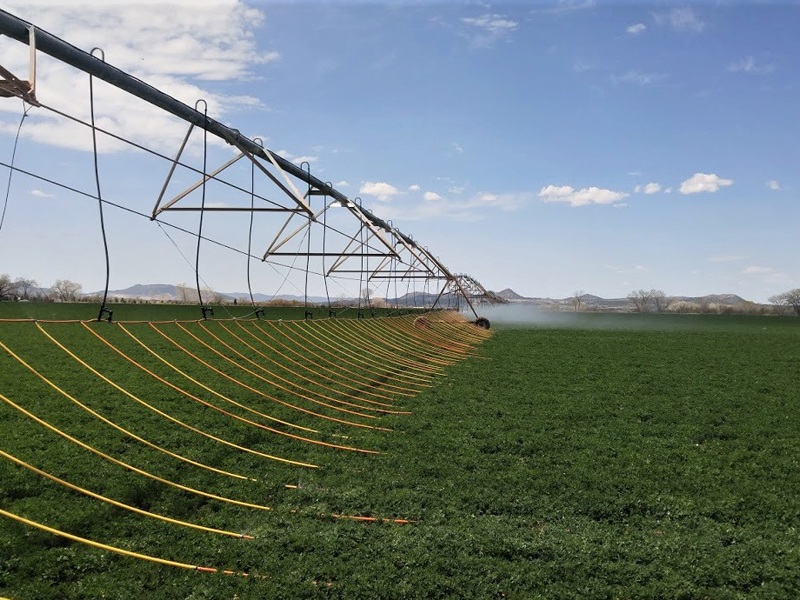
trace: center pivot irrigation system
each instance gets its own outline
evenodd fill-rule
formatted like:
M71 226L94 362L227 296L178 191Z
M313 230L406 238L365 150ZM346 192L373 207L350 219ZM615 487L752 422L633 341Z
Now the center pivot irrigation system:
M199 259L204 216L227 212L246 212L250 214L248 248L248 286L250 282L250 257L286 267L284 260L293 259L288 269L297 269L296 260L305 260L307 305L307 280L312 257L319 266L316 273L323 277L331 317L329 281L339 279L359 279L358 298L368 304L370 295L362 292L361 285L385 288L387 298L405 284L408 295L413 284L412 305L419 284L423 289L421 306L442 307L444 298L451 307L454 299L473 315L479 325L488 328L488 320L479 318L475 305L505 301L488 292L474 279L465 275L455 275L425 246L362 206L359 198L350 199L331 184L312 176L309 163L297 165L264 146L258 138L252 139L208 116L208 105L202 98L192 107L106 62L103 50L96 48L87 53L9 13L0 10L0 33L30 46L30 78L25 82L1 66L0 95L18 97L31 107L36 107L91 128L95 153L95 168L102 223L102 200L97 162L97 135L101 134L159 156L172 163L149 218L170 226L164 219L168 213L196 211L200 214L195 269L198 299L204 319L214 312L204 301L200 286ZM176 154L170 158L95 125L92 78L100 79L188 123L188 130ZM91 122L85 122L38 101L36 95L36 51L42 52L90 75ZM263 252L252 247L253 215L257 213L282 213L286 216ZM249 196L250 206L207 206L207 188L212 182L231 191ZM235 156L216 168L208 169L208 134L223 140L237 151ZM181 161L195 127L203 134L203 169L193 169ZM242 159L249 161L252 171L250 190L224 179L225 171ZM178 167L197 171L198 181L178 192L168 192ZM352 217L346 225L339 217L335 224L329 221L329 211L342 207ZM105 296L99 318L111 318ZM268 182L270 191L256 193L256 183ZM200 196L200 205L188 205L186 199ZM322 207L312 206L315 197L322 198Z
M174 493L265 515L264 488L251 488L271 475L264 465L279 465L276 477L286 477L286 469L315 470L329 454L374 455L384 451L367 448L412 412L403 405L436 383L448 366L475 355L475 348L489 336L489 322L475 311L480 304L505 302L468 275L453 274L429 249L310 173L309 163L298 165L208 116L208 103L199 99L193 108L108 63L101 48L88 53L0 9L0 33L30 46L30 73L26 81L0 65L0 97L22 99L23 110L9 163L0 162L10 173L0 226L1 234L13 175L19 174L97 202L105 251L106 285L97 320L83 321L0 320L0 427L29 433L3 438L0 458L78 494L162 524L252 541L256 532L239 533L141 509L48 472L45 456L24 444L42 437L74 458L73 481L97 469L109 470L103 481L135 479ZM155 223L183 255L168 231L191 235L197 246L193 269L202 319L179 322L113 322L108 300L110 264L103 210L108 206ZM30 110L91 131L96 193L14 165L20 133ZM176 153L169 155L96 124L94 79L99 79L189 125ZM151 209L128 206L102 194L98 152L98 136L169 166ZM216 317L200 285L201 243L245 256L252 313L227 319ZM255 301L250 280L250 265L259 261L281 274L299 272L304 276L305 320L271 322ZM89 120L43 102L36 90L37 51L89 74ZM96 548L173 567L240 575L244 572L203 567L193 562L127 550L72 533L27 514L31 505L0 506L0 516ZM228 212L249 215L246 250L203 233L204 218ZM356 318L336 318L329 285L358 285ZM329 314L316 320L307 299L309 274L324 280ZM200 486L183 483L152 468L159 461L169 462L204 478ZM234 147L233 156L216 168L209 168L209 134ZM262 249L253 247L254 215L279 219ZM371 286L396 299L388 317L374 318ZM378 521L354 507L347 514L331 509L324 518ZM58 426L59 418L68 413L87 421L70 432ZM455 304L475 316L471 323L458 312L432 310ZM248 182L237 181L233 164L247 164ZM77 373L98 388L78 388L70 384ZM397 297L406 284L404 308L431 309L403 314ZM286 516L321 516L286 507ZM199 213L198 230L190 230L186 218ZM202 168L192 167L187 157L202 155ZM138 448L133 455L114 455L128 445ZM25 453L36 455L37 466L19 457ZM206 200L223 190L225 203ZM193 142L192 133L201 133L202 143ZM226 202L235 195L240 205ZM129 369L123 378L119 364Z

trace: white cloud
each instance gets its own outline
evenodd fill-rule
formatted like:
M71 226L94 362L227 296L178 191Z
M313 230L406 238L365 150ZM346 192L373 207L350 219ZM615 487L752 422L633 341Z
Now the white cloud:
M408 186L408 190L411 191L416 192L421 190L420 186L416 184L415 184Z
M733 180L721 178L715 174L697 173L682 183L679 190L681 194L691 194L704 192L708 192L712 193L718 191L720 187L726 187L733 184Z
M436 201L423 202L412 205L405 203L401 205L395 204L379 204L374 207L374 212L382 218L397 221L408 221L427 220L437 218L445 218L456 221L467 222L474 222L483 219L488 212L497 210L508 212L518 210L524 203L536 198L535 194L528 192L503 194L486 192L480 192L468 198L455 201L443 198Z
M603 189L596 187L592 187L576 190L570 186L560 186L548 185L540 190L538 196L542 198L545 202L564 202L569 203L572 207L584 206L591 204L612 204L630 195L624 192L618 192L607 189Z
M451 145L454 150L459 154L464 152L464 148L458 143L454 141Z
M350 184L345 180L340 180L342 181L338 181L336 184L337 187L348 187Z
M304 162L311 164L318 162L318 156L300 155L302 156L294 156L291 160L297 164L301 164Z
M304 162L311 164L318 162L318 156L300 155L294 155L286 150L282 149L274 152L274 153L298 165Z
M692 8L678 8L676 7L665 13L658 13L654 14L654 18L657 24L662 25L667 25L677 31L684 31L698 33L702 32L705 27L705 23L696 16Z
M372 182L368 181L363 184L359 190L359 193L375 196L379 200L383 202L387 202L394 196L402 193L396 187L384 182Z
M41 190L37 189L34 189L30 191L30 195L37 197L44 198L53 198L56 196L55 195L47 193Z
M664 189L663 193L667 194L671 194L673 190L671 187L667 187L669 188Z
M646 29L646 25L642 23L636 23L626 28L626 33L633 35L637 35L643 33Z
M620 275L627 275L641 273L648 271L647 268L641 265L637 265L633 267L623 267L615 265L609 264L605 264L603 267Z
M773 180L769 180L766 184L771 190L776 191L780 189L780 185L777 181Z
M468 37L470 37L472 45L477 48L491 48L495 42L508 38L517 28L520 23L508 18L505 15L488 13L477 17L463 17L460 22L469 27Z
M661 191L661 185L654 182L652 182L645 185L643 189L643 192L648 195L657 193Z
M770 274L776 271L772 268L768 267L756 266L748 266L743 271L744 274Z
M452 185L448 190L450 193L458 195L462 194L465 190L467 188L464 186L460 186Z
M214 93L204 87L207 81L237 81L253 77L253 66L278 60L279 53L259 48L254 33L264 20L261 10L248 7L238 0L212 1L175 0L165 9L155 0L131 2L115 0L98 3L62 2L54 0L8 0L3 9L17 14L81 48L103 47L107 61L192 106L198 98L206 98L211 118L225 119L238 110L263 106L257 98ZM159 150L175 151L187 129L186 123L104 82L96 81L95 90L96 121L99 126ZM37 92L40 101L83 120L89 120L88 75L40 53L37 68ZM42 143L83 150L91 150L91 136L87 128L54 116L44 111L36 111L23 128L22 135ZM0 62L13 72L28 75L28 49L22 45L9 43L0 52ZM129 147L101 135L98 140L100 152L115 152ZM16 110L17 106L2 102L0 111ZM222 147L228 144L210 135L209 142ZM0 123L5 132L9 123Z
M441 200L442 196L434 192L428 191L426 191L423 196L423 199L427 201L434 201Z
M534 9L531 11L534 15L538 13L547 14L559 15L591 8L595 6L595 0L558 0L554 6L544 8Z
M747 257L739 255L715 255L717 256L712 256L707 259L708 262L718 263L719 262L731 262L743 260Z
M621 75L612 75L611 78L613 84L622 83L629 83L644 86L660 82L666 79L666 75L658 73L646 73L636 70L631 70Z
M758 64L756 60L753 56L748 56L745 58L730 64L728 67L728 71L733 72L740 72L752 74L767 74L773 72L776 68L774 64Z
M518 28L518 22L509 19L504 15L488 13L478 17L465 17L460 20L468 25L480 28L493 33L513 31Z

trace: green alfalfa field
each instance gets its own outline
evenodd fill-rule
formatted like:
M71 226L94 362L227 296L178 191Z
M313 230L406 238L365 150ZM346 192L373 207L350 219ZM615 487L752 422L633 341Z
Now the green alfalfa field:
M0 460L0 508L99 542L175 560L249 572L263 577L248 579L159 566L80 545L5 519L0 519L0 596L14 598L787 598L800 595L800 393L800 319L769 317L583 315L569 323L497 326L472 358L451 366L435 387L401 403L414 415L388 415L380 421L395 431L323 429L350 444L381 451L380 456L341 452L263 435L178 399L123 362L77 324L45 325L50 333L116 381L174 415L252 447L323 465L321 469L302 469L231 451L171 426L118 395L54 346L31 324L0 323L0 341L76 397L150 439L221 468L257 476L258 482L236 480L188 467L121 436L52 392L4 351L0 352L0 392L39 416L101 450L183 484L271 507L267 513L195 497L130 473L61 439L5 404L0 407L0 450L90 490L153 512L255 536L254 541L224 537L148 519L77 494L5 460ZM413 519L410 525L335 520L330 514L354 514ZM143 362L146 358L125 335L109 327L97 330ZM165 350L165 342L144 325L131 327L152 347ZM167 308L151 307L126 318L167 319ZM90 316L65 306L65 318ZM146 364L167 378L167 369L150 361ZM177 365L203 377L188 360Z

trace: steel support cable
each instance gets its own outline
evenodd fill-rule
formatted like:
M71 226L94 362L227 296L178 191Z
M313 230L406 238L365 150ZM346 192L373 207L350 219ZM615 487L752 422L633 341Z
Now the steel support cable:
M57 428L18 405L0 393L0 399L10 406L44 427L86 450L132 472L186 492L220 501L245 507L268 511L273 510L269 507L237 500L188 487L145 471L100 451Z
M456 358L447 353L436 351L416 343L408 338L395 335L395 333L378 323L361 323L359 325L364 332L385 344L421 361L448 366L454 363Z
M318 413L284 401L267 394L223 372L194 354L167 335L152 324L149 325L163 337L191 357L219 375L267 399L301 412L320 418L349 426L387 431L391 431L391 429L340 419L331 416ZM244 367L224 357L239 368L249 373L255 377L272 385L270 382L261 377L256 373L250 371ZM372 419L377 418L370 415L362 415L366 418ZM342 410L334 407L333 410ZM288 393L295 395L291 392Z
M407 353L401 349L395 348L368 332L355 332L346 330L338 326L338 323L330 323L330 328L335 331L340 335L353 339L355 343L359 345L366 350L374 353L379 357L414 370L428 374L443 376L443 366L435 364L431 361L422 361L418 360L413 357L407 357Z
M344 450L374 454L378 451L367 450L327 443L282 431L251 420L232 413L200 398L163 378L139 363L84 324L89 331L110 348L132 364L165 385L196 402L224 415L268 432L304 442ZM276 459L282 462L299 466L308 466L307 464L287 459ZM177 368L178 372L182 374Z
M336 398L311 390L307 390L300 385L281 376L273 372L254 361L235 349L201 324L199 324L204 331L230 351L253 366L287 384L331 402L373 412L396 414L396 411L391 411L364 406ZM180 324L177 325L192 337L211 350L211 346L193 334ZM289 370L289 372L304 380L314 382L300 375L293 371Z
M14 456L0 449L0 456L10 461L60 485L84 495L114 506L140 515L180 526L226 536L252 540L253 536L205 526L172 518L145 510L123 503L68 482L29 464Z
M318 361L318 366L327 372L335 375L343 372L347 374L345 378L355 384L363 386L392 388L392 390L386 390L394 394L407 397L414 397L419 390L412 394L410 388L404 388L382 381L369 378L363 375L350 370L324 357L305 346L301 346L297 341L287 337L287 339L292 340L296 346L303 347L309 355L315 357ZM273 341L294 354L301 357L304 357L288 343L282 342L261 328L258 328L264 335ZM263 340L239 324L245 331L255 339L268 346ZM338 373L334 368L325 367L324 364L330 365L338 369Z
M55 535L61 537L99 549L146 561L168 566L203 572L215 573L219 572L226 575L235 575L245 577L249 577L248 573L243 573L232 571L200 566L156 557L127 550L97 542L56 529L35 521L30 520L0 508L0 515L18 522Z
M356 371L346 368L343 364L367 371L364 365L359 365L348 360L341 355L329 351L296 331L294 333L294 338L280 328L270 323L271 328L278 332L285 338L291 341L298 346L302 347L312 355L332 366L365 381L365 385L374 384L390 387L401 392L407 392L403 395L414 396L421 392L424 387L433 387L429 384L415 383L387 375L376 375L384 379L374 379ZM332 360L307 348L310 346L337 360ZM271 338L273 337L258 325L254 324L255 328L259 330L265 335ZM395 381L405 384L401 386L392 384L387 381Z
M99 200L96 195L78 189L59 182L36 174L21 168L12 166L0 160L0 166L11 169L12 171L21 173L33 178L90 199ZM106 199L100 200L105 204L148 220L157 222L176 230L198 238L197 233L160 219L154 219L149 215ZM200 236L202 240L231 251L242 255L246 255L245 251L208 237ZM299 268L268 260L263 262L275 269L274 265L293 270L303 270ZM253 258L262 259L260 257L250 256ZM320 274L312 271L312 274Z
M289 279L292 270L296 269L295 264L299 256L300 248L305 240L308 231L306 231L301 238L296 249L291 265L286 265L280 264L280 266L288 269L283 280L271 297L268 303L275 299ZM303 293L294 283L289 282L299 293ZM275 266L270 265L276 273L280 274ZM267 262L268 265L271 262L262 260L262 262Z
M247 447L240 445L202 430L176 418L143 400L117 384L89 365L48 333L37 322L37 327L55 344L77 362L108 384L129 398L147 409L177 425L220 444L233 448L242 452L285 463L308 468L319 468L317 465L281 458Z
M194 466L236 479L257 481L243 475L222 470L188 458L167 449L145 439L115 423L76 399L43 375L0 341L0 346L10 355L24 367L57 392L94 417L118 431L145 445L150 448L176 459Z
M0 160L0 165L13 171L21 173L30 177L84 197L89 199L98 200L97 196L54 180L8 164ZM197 238L197 233L158 218L154 219L149 215L106 199L102 199L103 203L147 220L156 222ZM199 236L202 240L238 254L248 256L245 251L209 237ZM275 265L285 269L302 271L304 269L290 265L268 260L264 260L260 257L250 255L251 258L255 258L266 264L279 273ZM337 278L349 281L355 281L355 277L342 277ZM344 291L345 289L335 278L331 277ZM293 284L292 285L299 293L303 292ZM322 275L320 272L310 271L315 275Z
M14 169L13 165L14 165L18 144L22 126L32 106L28 105L23 101L23 113L18 126L15 136L11 158L9 174L3 207L2 214L0 214L0 233L3 227L9 200L12 180Z
M164 364L198 386L219 398L236 406L244 410L267 420L281 424L291 428L297 429L311 433L321 433L319 430L295 424L258 411L244 404L238 402L213 389L192 377L168 361L143 342L131 332L122 324L118 323L119 327L130 337L147 351Z
M290 356L259 338L246 329L244 329L245 332L267 348L294 364L303 369L328 381L339 384L343 387L375 397L387 400L392 400L392 396L387 396L375 393L352 386L346 383L346 379L337 380L318 372L294 359ZM270 357L249 344L243 339L228 329L222 322L220 326L233 337L249 348L254 352L265 359L277 363ZM379 406L394 408L393 404L378 402L339 392L344 394L344 396ZM285 369L289 372L314 383L327 390L337 392L337 390L305 378L294 372L290 369ZM320 364L316 366L323 368ZM290 350L284 345L285 349Z
M119 135L111 132L100 127L96 127L97 131L114 139L181 167L198 174L202 174L201 170L166 155L162 154L157 151ZM48 105L40 103L39 107L50 111L60 116L79 124L91 128L91 124ZM247 190L214 175L207 174L208 179L213 180L244 193L248 193ZM278 208L286 208L274 201L259 195L255 196L261 200Z
M345 336L332 334L328 335L319 327L312 328L304 327L306 333L327 347L337 352L341 352L351 356L356 360L362 361L360 366L372 368L377 372L390 374L398 380L419 385L430 385L434 379L431 374L419 372L410 372L411 368L404 364L388 363L379 359L374 352L370 352L361 345L357 345ZM305 324L300 323L288 325L303 337L299 330Z
M89 93L91 126L93 149L93 163L97 193L100 224L104 250L106 271L105 284L102 302L98 314L97 321L103 320L105 314L108 321L111 321L113 314L112 310L107 306L107 301L110 278L110 261L106 229L105 228L103 204L100 181L98 159L97 139L95 121L93 85L93 76L89 73ZM94 50L100 50L102 56L101 60L105 63L104 50L97 48L93 48L90 54L94 55Z

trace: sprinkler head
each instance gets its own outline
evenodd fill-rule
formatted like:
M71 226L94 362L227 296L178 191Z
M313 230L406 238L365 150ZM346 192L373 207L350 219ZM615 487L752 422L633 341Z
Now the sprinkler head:
M478 317L475 321L471 322L478 327L485 329L490 329L490 322L487 318L483 317Z

